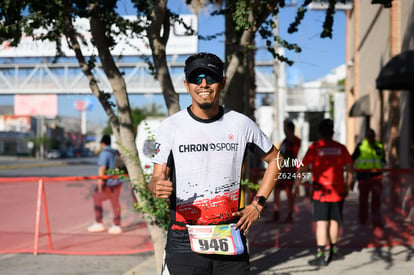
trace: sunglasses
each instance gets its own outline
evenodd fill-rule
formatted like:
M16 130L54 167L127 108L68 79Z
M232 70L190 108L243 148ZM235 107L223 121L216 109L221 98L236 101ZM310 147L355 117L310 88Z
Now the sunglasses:
M220 81L221 80L217 77L212 75L206 74L198 74L200 75L196 75L189 77L188 82L194 84L199 85L201 84L203 79L205 79L207 83L208 84L210 85L216 83Z

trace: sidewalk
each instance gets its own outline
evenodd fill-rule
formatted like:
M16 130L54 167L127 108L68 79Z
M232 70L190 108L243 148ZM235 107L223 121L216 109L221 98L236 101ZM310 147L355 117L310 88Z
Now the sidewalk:
M251 260L251 274L269 275L272 274L300 274L302 275L322 273L325 275L331 275L346 274L352 275L356 274L373 275L387 275L391 274L406 275L413 274L414 266L413 258L414 254L412 247L397 246L393 248L376 249L368 248L359 250L347 249L341 250L345 255L345 260L334 262L327 266L320 269L312 266L308 265L307 261L313 258L314 249L300 249L296 248L268 249L257 251L252 247ZM153 258L150 259L138 265L123 275L156 275L156 267Z
M356 219L358 194L354 191L347 199L344 213L345 219L339 246L346 259L340 261L336 261L321 269L308 265L308 260L313 259L316 251L315 239L312 227L310 212L310 204L307 198L301 197L296 204L296 218L293 224L278 224L270 221L271 213L271 201L265 210L262 219L254 224L249 235L251 262L251 274L315 274L319 271L326 275L349 274L377 275L384 274L413 274L414 266L414 243L414 227L397 218L389 219L389 212L384 208L387 223L383 229L374 228L370 225L362 226L357 223ZM151 257L123 275L156 275L155 260Z

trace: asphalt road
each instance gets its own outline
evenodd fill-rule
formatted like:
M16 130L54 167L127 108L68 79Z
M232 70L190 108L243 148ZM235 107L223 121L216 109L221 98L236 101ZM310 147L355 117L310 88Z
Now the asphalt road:
M41 176L51 177L64 176L84 176L97 175L98 168L96 164L97 160L97 157L89 158L81 158L49 160L35 160L27 158L14 158L0 157L0 177L18 177Z
M132 255L106 256L84 256L62 255L40 254L36 256L31 254L0 254L0 274L3 275L86 275L112 275L131 274L138 275L138 273L132 270L138 265L152 257L152 252L146 252Z
M48 254L40 254L36 255L30 254L0 254L0 275L41 275L54 274L52 275L101 274L115 275L122 274L130 274L139 275L137 267L152 257L152 252L147 252L129 255L93 256L58 255ZM85 176L97 174L96 158L78 159L66 160L63 166L60 160L50 160L40 161L41 165L35 166L33 160L27 159L17 159L0 157L0 166L4 166L0 171L0 177L15 177L44 176L48 177L67 176ZM10 167L5 169L4 165ZM26 168L22 167L26 164Z

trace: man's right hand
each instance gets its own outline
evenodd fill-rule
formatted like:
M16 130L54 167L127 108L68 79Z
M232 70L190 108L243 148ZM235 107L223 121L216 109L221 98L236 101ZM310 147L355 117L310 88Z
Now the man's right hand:
M148 186L150 190L154 197L158 198L167 199L171 195L173 190L173 186L172 182L168 180L169 171L168 170L166 163L161 164L163 165L157 164L155 164L154 167L153 175Z

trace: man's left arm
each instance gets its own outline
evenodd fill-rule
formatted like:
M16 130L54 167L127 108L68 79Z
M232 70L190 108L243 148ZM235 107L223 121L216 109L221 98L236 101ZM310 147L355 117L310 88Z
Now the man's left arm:
M257 192L257 196L263 196L267 199L274 188L276 184L277 178L277 176L279 172L279 162L283 160L282 156L277 148L273 146L273 147L269 153L264 156L263 160L268 163L268 167L266 169L259 189Z
M282 161L282 157L277 148L273 146L269 153L266 154L263 158L268 164L263 177L262 182L256 194L257 197L263 196L267 201L267 199L274 188L279 170L278 161ZM252 224L260 218L260 214L264 207L256 201L253 201L252 203L246 206L243 210L233 213L234 216L239 216L240 218L237 224L237 228L238 228L245 233L247 232Z

